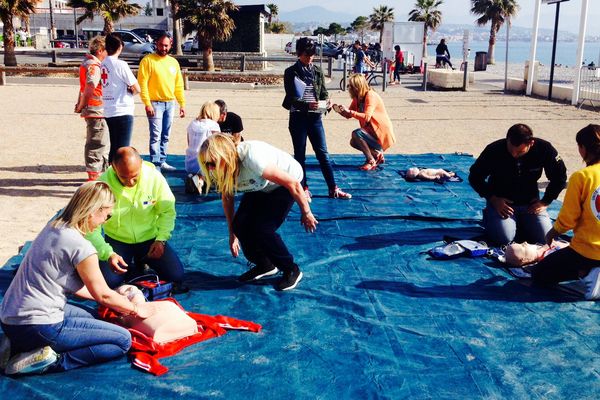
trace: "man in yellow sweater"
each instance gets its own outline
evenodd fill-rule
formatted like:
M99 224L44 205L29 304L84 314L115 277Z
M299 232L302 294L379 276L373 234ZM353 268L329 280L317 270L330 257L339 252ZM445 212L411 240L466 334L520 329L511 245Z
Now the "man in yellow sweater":
M181 118L185 117L185 104L183 79L178 61L172 57L168 55L172 45L172 38L166 33L156 40L156 53L146 55L139 64L138 79L141 90L140 97L145 106L145 110L149 121L149 129L150 133L149 150L152 163L160 170L168 172L176 170L166 162L168 141L174 114L174 100L178 102L180 107L179 114Z

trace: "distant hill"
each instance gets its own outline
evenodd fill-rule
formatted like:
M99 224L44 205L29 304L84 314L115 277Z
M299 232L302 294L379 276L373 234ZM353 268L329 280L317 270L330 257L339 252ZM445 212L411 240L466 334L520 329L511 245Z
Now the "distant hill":
M308 26L314 26L315 24L323 26L328 26L330 23L335 22L345 26L356 19L357 15L349 13L338 12L332 11L320 6L308 6L292 11L279 13L279 20L283 22L289 22L293 24L305 24Z

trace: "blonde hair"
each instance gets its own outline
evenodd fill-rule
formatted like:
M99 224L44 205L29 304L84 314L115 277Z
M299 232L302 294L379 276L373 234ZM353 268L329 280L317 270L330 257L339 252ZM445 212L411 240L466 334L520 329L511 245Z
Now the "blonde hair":
M215 102L209 101L203 104L200 109L197 119L210 119L217 122L221 114L220 108Z
M367 82L365 76L362 74L352 74L349 79L348 89L350 96L354 99L363 99L371 88Z
M97 56L100 51L105 50L105 37L103 36L96 36L90 40L88 45L90 53L95 56Z
M235 194L237 185L237 179L239 172L239 159L237 151L236 144L230 135L220 133L216 133L212 135L203 143L199 152L199 163L202 170L202 174L206 181L206 194L214 182L217 192L230 196ZM211 162L215 164L214 171L209 171L205 162Z
M92 182L87 182L80 186L76 191L65 208L61 211L56 219L51 224L55 227L66 226L70 228L76 228L85 234L91 232L89 224L88 217L93 213L104 207L111 207L115 201L114 195L107 183L100 181L94 181Z

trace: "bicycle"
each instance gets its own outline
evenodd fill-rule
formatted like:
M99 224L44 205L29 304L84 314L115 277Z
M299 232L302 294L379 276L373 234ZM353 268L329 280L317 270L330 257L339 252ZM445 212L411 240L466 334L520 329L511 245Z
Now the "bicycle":
M365 78L370 86L379 86L383 80L383 72L378 69L379 65L380 64L376 63L373 68L364 72ZM340 90L344 91L346 89L344 86L344 82L343 77L340 81L339 86Z

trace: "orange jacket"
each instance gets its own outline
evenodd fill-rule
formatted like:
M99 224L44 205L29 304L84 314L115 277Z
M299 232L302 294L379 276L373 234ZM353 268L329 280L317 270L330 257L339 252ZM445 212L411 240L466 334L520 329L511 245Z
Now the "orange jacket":
M81 116L85 118L99 118L103 117L102 87L101 66L101 62L94 56L90 54L86 54L85 58L79 69L80 92L80 96L82 95L88 83L91 84L95 87L93 93L81 113Z
M349 108L352 117L358 120L361 128L371 135L375 136L384 150L387 150L396 141L393 129L392 123L386 110L382 99L375 91L369 90L364 100L364 111L360 112L358 100L354 98Z

